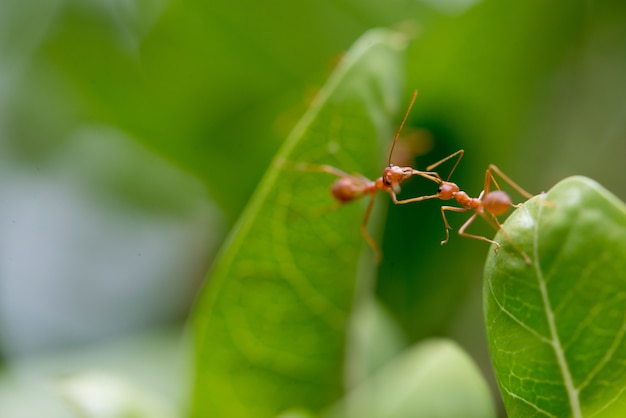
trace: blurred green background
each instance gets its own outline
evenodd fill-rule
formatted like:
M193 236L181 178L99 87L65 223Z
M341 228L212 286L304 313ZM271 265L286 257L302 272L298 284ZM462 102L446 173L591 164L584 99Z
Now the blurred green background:
M0 3L0 340L4 369L0 384L0 416L35 416L31 399L48 399L46 416L73 416L46 391L47 379L88 369L106 370L146 385L173 404L184 402L184 323L196 293L218 249L275 153L343 52L370 27L393 27L412 34L406 68L405 104L414 88L421 91L407 124L407 133L416 132L422 146L414 163L419 169L462 147L467 153L452 179L473 196L481 191L485 167L493 162L526 189L536 194L571 174L593 177L623 200L626 196L623 168L626 152L626 7L622 1L515 2L458 0L387 1L325 0L321 1L77 0L8 0ZM377 293L411 342L432 335L448 335L460 342L490 374L482 321L480 286L486 244L452 236L447 246L438 246L445 233L436 201L389 209L384 230L384 261L378 272ZM404 189L407 195L434 191L417 183ZM451 226L458 228L466 218L450 215ZM493 232L477 223L474 230L489 235ZM380 155L381 170L388 156ZM373 178L381 173L362 173Z

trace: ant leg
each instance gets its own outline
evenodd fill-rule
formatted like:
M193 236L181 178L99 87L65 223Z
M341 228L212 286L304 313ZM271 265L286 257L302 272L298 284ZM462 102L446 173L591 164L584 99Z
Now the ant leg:
M496 166L492 164L490 164L486 172L485 183L485 189L487 194L489 191L491 182L493 182L498 189L500 189L494 177L493 173L496 173L500 177L512 187L519 193L527 199L533 198L533 195L528 192L512 180L505 174Z
M439 244L443 245L447 243L449 239L449 230L451 230L452 229L449 224L445 215L445 211L464 212L471 210L470 208L449 206L442 206L441 208L441 212L444 223L446 234L446 239L440 242L442 243ZM473 214L472 218L476 216L474 215Z
M379 246L373 238L367 231L366 227L372 210L376 195L372 192L361 226L361 233L363 237L371 248L374 250L377 263L380 263L382 259L382 252Z
M440 196L437 194L426 196L422 196L401 200L397 200L396 192L391 189L387 191L390 195L394 204L404 204L421 201L434 198L438 198ZM436 172L425 172L413 169L412 170L412 174L421 176L430 180L438 184L443 183L439 176Z
M303 162L293 163L293 168L302 171L323 172L334 175L338 177L349 177L354 178L356 177L343 171L339 169L329 165L322 165L314 164Z
M508 235L504 230L501 225L496 216L491 213L489 217L483 212L483 217L497 230L499 231L504 238L523 258L526 264L529 265L531 264L531 260L529 256L516 244L514 242ZM499 245L493 250L496 251L499 249Z
M414 175L418 175L422 177L432 181L438 184L440 184L443 182L441 178L437 172L425 171L421 171L413 169L412 168L411 174Z
M392 190L390 190L389 193L391 197L394 204L404 204L421 201L439 197L438 194L431 195L427 196L420 196L418 197L401 200L397 200L396 193Z
M486 170L485 177L483 191L483 193L487 193L486 194L490 193L491 189L491 185L492 183L495 185L496 189L501 190L501 189L496 180L491 170L489 168Z
M498 251L500 247L499 243L493 240L489 239L485 237L467 233L465 231L469 226L476 218L479 212L476 212L462 225L458 232L459 235L464 237L471 238L488 242L495 245L494 252ZM496 219L497 226L499 224Z
M453 158L458 155L458 158L452 169L449 174L446 181L448 181L455 170L464 154L464 150L460 150L456 152L427 167L426 170L429 171L445 162Z
M523 258L527 265L531 265L531 258L517 245L513 241L501 227L501 225L496 217L492 213L489 217L483 212L481 214L486 221L498 231L504 238ZM497 253L501 246L500 244L495 241L482 236L466 233L465 231L470 224L471 224L479 213L475 213L458 231L459 235L488 242L494 244L494 252Z

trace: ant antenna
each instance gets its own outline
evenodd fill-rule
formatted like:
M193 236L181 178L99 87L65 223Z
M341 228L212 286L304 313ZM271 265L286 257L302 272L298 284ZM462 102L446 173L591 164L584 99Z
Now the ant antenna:
M391 165L391 157L396 144L407 118L410 111L413 105L415 100L418 93L418 90L414 90L412 97L404 115L402 121L394 138L393 144L390 151L388 161L388 165Z

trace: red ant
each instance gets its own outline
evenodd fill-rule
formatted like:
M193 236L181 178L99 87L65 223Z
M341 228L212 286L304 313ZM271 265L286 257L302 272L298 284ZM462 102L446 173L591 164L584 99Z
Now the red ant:
M394 138L393 144L389 154L388 165L384 170L382 176L373 181L361 175L352 175L329 165L302 164L305 169L329 173L338 177L331 187L331 193L335 200L341 204L357 200L369 195L370 199L361 226L361 234L375 252L377 261L382 260L381 251L375 240L368 234L366 227L373 207L376 191L383 191L389 194L395 204L401 204L408 203L414 200L398 200L397 195L400 191L400 183L414 175L422 176L438 183L442 182L437 173L433 172L416 170L411 167L401 167L391 164L391 157L399 136L417 96L417 89L413 94L398 130Z
M450 226L445 215L445 211L464 212L474 210L474 214L458 230L459 235L484 241L494 244L494 251L499 251L500 243L485 237L464 232L479 214L482 217L497 230L501 230L501 224L496 217L503 214L511 207L518 208L521 204L513 204L508 194L501 190L494 176L496 174L527 199L534 197L514 182L495 165L490 164L486 171L483 190L477 198L473 198L459 188L457 184L448 181L462 158L465 150L460 150L427 167L427 172L458 155L458 158L445 182L438 175L427 177L440 185L437 194L407 199L397 203L410 203L435 198L446 200L454 199L463 207L445 206L440 207L446 231L446 239L441 241L441 245L448 243ZM501 231L502 235L523 257L526 263L530 265L531 261L526 253L517 246ZM492 182L498 190L491 190Z

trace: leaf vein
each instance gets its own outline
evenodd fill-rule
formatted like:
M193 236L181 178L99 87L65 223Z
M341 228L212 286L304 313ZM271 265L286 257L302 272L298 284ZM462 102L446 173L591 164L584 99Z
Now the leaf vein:
M498 299L495 294L492 284L491 280L489 280L489 286L490 292L495 302L503 313L509 317L520 326L529 332L542 342L549 344L551 344L551 340L548 338L542 335L537 331L528 325L523 321L516 316L505 307Z
M622 387L615 397L610 400L603 406L591 415L590 414L590 418L592 418L598 415L608 408L608 407L619 399L626 390L626 387Z
M557 416L541 408L537 405L530 401L520 396L515 393L504 387L503 388L511 397L520 401L524 403L533 408L539 412L551 418L558 418Z
M328 298L313 286L306 276L296 264L288 247L288 239L285 225L286 213L290 196L289 192L284 191L279 193L276 202L273 221L274 225L273 231L275 239L273 240L275 252L279 257L279 265L284 275L305 305L314 313L324 320L328 325L334 329L341 329L347 318L347 314L339 308L333 305Z
M626 313L623 317L622 324L611 345L605 354L595 367L591 371L587 377L580 385L578 389L583 390L595 377L600 371L611 359L615 353L618 347L621 343L626 332Z

